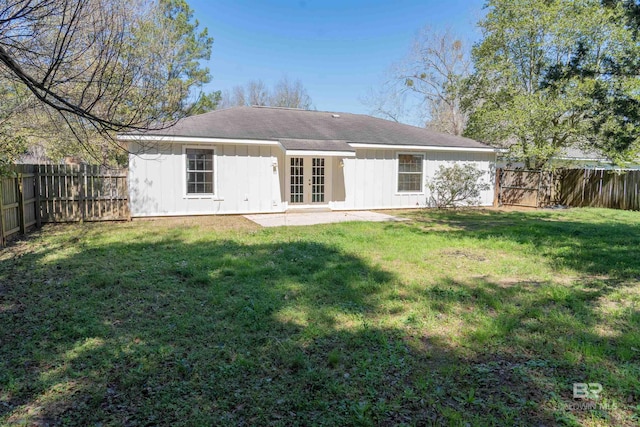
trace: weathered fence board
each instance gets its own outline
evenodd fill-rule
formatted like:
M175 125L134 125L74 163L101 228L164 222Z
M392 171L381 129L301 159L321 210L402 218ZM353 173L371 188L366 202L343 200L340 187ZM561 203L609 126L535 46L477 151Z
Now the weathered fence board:
M574 207L600 207L629 210L640 210L640 197L638 193L640 185L640 171L595 170L591 169L565 169L553 171L538 171L511 169L498 170L499 189L498 193L500 205L539 207L557 204Z
M21 218L20 211L21 207L19 202L20 198L19 192L20 188L19 180L18 176L2 179L2 194L0 208L2 212L3 222L3 235L5 238L20 231Z
M38 169L41 189L41 216L43 222L93 221L116 220L128 219L129 213L127 187L127 171L123 169L110 169L89 165L40 165Z
M531 207L537 207L550 204L554 193L554 187L553 174L550 172L535 170L513 169L498 169L498 188L499 204L504 205Z
M640 171L586 170L565 170L560 174L559 181L558 203L570 206L578 206L603 207L628 210L640 210L640 197L638 193L640 185Z
M85 165L17 165L12 176L0 178L0 245L4 245L6 238L18 233L25 233L28 229L40 226L42 222L56 222L126 220L130 218L128 202L127 177L127 169L111 169L99 166Z
M0 216L2 219L0 222L0 244L4 245L6 238L18 233L23 233L28 229L37 223L37 215L35 190L28 186L33 185L34 175L31 173L32 169L27 166L19 166L10 177L4 177L0 179Z

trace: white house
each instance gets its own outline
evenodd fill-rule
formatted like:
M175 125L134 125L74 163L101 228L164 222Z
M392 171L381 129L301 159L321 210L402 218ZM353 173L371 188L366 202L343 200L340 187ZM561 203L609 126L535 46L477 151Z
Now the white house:
M548 165L553 169L577 169L608 170L625 171L640 170L640 158L619 164L614 162L606 156L593 149L581 148L578 145L561 148L558 153L551 158ZM526 167L524 162L520 160L513 160L509 158L508 150L504 149L503 152L498 154L496 166L503 169L525 169Z
M492 185L497 150L476 141L363 115L265 107L238 107L185 118L172 127L138 134L122 134L118 139L129 142L129 168L130 209L133 217L174 215L264 213L309 208L325 208L335 210L406 208L425 206L429 196L426 184L439 166L457 162L472 163L486 172L485 181ZM481 205L492 205L494 192L492 188L481 194Z

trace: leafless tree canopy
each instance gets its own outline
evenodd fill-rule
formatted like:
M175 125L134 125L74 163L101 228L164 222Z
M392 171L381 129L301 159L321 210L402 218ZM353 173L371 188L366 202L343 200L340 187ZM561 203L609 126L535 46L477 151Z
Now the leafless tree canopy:
M132 0L0 0L0 82L5 98L11 106L0 109L0 120L9 120L29 108L36 108L55 122L61 122L81 141L86 141L89 134L111 135L116 131L146 129L152 125L170 122L183 117L194 103L194 88L210 80L208 70L199 67L197 60L209 58L212 40L205 31L196 34L197 23L190 24L191 12L185 2ZM176 18L181 12L186 21L178 24Z
M292 83L288 78L284 77L270 91L262 80L252 80L244 86L237 85L233 87L231 92L227 91L223 92L220 104L220 108L227 108L235 106L268 106L307 109L311 109L313 105L311 99L301 81L297 80Z
M292 83L286 76L276 84L271 97L271 106L305 109L310 109L312 105L312 101L300 80L293 81Z
M85 120L101 130L110 130L137 125L142 121L138 115L131 115L124 120L118 117L119 102L138 85L143 98L152 88L152 82L139 79L139 66L128 54L126 45L131 14L116 10L124 4L108 3L98 0L38 0L21 0L6 4L0 13L0 59L4 79L21 82L42 102L65 116L72 115ZM136 81L137 85L129 84Z
M469 74L471 63L469 49L460 38L456 37L449 29L440 33L424 27L417 36L407 57L391 69L389 78L383 85L363 101L372 108L372 114L398 121L406 121L407 117L417 115L417 119L409 120L414 121L421 120L428 128L460 136L463 132L467 119L460 106L460 97L458 82ZM411 114L412 110L418 114Z
M248 102L250 105L265 106L269 104L269 91L263 81L259 80L255 81L250 81L247 85L247 90Z

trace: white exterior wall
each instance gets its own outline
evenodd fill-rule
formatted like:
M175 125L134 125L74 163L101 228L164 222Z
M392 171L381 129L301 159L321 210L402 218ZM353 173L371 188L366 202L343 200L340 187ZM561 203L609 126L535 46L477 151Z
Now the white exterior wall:
M169 143L155 144L142 150L133 142L129 151L136 154L131 154L129 160L129 186L131 214L135 217L146 216L181 215L250 213L265 212L283 212L287 206L283 203L284 173L279 173L284 161L284 156L279 146L228 144L173 144ZM216 192L215 196L186 196L186 169L183 148L188 147L214 149L214 177Z
M288 159L280 146L275 145L162 143L157 143L150 148L146 146L144 152L132 141L130 148L131 154L129 160L129 187L131 214L135 217L147 216L258 213L282 212L291 207L288 203ZM381 149L356 149L356 157L326 157L327 207L338 210L379 209L423 207L427 205L428 197L426 182L431 179L439 166L456 162L477 164L478 168L486 172L484 179L490 186L489 190L482 192L480 205L489 205L493 203L494 192L495 152L481 152ZM184 154L185 147L214 149L214 178L216 190L215 197L206 196L196 197L186 195L186 170ZM398 153L424 154L425 159L423 165L423 193L397 193Z
M343 170L345 194L344 201L334 201L330 203L331 208L344 210L425 207L429 196L425 183L432 178L440 165L450 165L457 162L464 163L473 163L481 170L486 172L484 179L490 186L489 190L481 192L481 206L493 205L494 189L494 177L496 153L489 152L439 151L421 150L357 149L355 158L345 158ZM424 154L425 159L423 165L423 191L419 193L399 193L397 189L398 153L419 154ZM334 189L336 184L334 180Z

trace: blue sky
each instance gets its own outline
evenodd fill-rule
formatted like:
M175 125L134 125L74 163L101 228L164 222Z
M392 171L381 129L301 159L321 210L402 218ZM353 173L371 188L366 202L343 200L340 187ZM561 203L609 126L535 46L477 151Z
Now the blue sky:
M307 90L317 110L368 113L369 109L361 101L371 89L380 84L390 66L405 57L418 30L426 25L434 29L450 28L475 43L480 35L475 25L482 15L484 0L414 1L402 0L372 1L307 1L188 0L201 26L206 26L214 39L213 51L208 65L214 78L205 90L223 90L244 84L253 79L261 79L270 87L285 75L291 80L300 79Z

